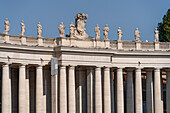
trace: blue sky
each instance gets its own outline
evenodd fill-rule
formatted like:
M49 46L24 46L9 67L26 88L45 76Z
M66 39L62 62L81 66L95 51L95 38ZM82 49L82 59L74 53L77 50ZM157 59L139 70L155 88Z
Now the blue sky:
M147 40L152 41L154 40L154 30L157 26L158 22L161 22L163 16L167 11L170 6L170 0L1 0L0 13L0 33L4 32L4 22L5 18L9 19L11 25L11 29L9 34L16 35L20 35L20 23L23 19L26 26L26 30L25 35L30 36L37 36L37 24L39 20L43 28L42 37L54 38L59 36L58 27L62 21L66 27L66 34L69 34L69 25L71 22L75 22L74 17L77 13L83 13L88 14L88 17L86 27L86 31L89 36L95 37L94 29L97 23L102 30L104 27L107 23L110 29L109 34L109 40L117 40L117 30L119 26L121 27L123 34L122 40L134 40L134 31L137 26L141 34L141 40L143 41ZM101 38L103 38L102 31L101 32Z

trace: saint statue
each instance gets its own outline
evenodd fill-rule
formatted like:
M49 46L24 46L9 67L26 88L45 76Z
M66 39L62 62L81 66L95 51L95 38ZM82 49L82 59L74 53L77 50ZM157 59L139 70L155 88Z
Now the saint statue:
M72 24L74 23L72 21L69 27L70 31L70 36L71 38L74 37L76 27Z
M159 42L159 30L158 32L157 27L154 32L155 32L155 42Z
M78 13L75 17L75 25L76 29L75 32L75 36L78 38L88 37L88 36L85 31L86 31L85 24L86 26L86 20L88 17L88 15L83 14L85 13L80 14L82 13Z
M64 37L65 33L64 29L67 27L63 25L63 23L62 21L58 28L60 33L60 37Z
M37 25L37 37L41 37L42 33L42 27L40 23L40 21Z
M118 41L121 41L121 39L123 35L122 31L121 30L119 26L117 33L118 33Z
M135 33L135 41L139 42L140 40L140 30L139 32L138 28L136 28Z
M108 36L109 28L107 24L106 24L104 29L103 30L104 40L108 40Z
M100 38L100 26L99 28L98 23L95 28L96 38L98 41Z
M8 20L8 19L7 17L4 23L5 29L4 34L8 34L8 33L10 30L10 24Z
M23 36L25 32L25 25L22 19L21 26L21 34L19 35Z

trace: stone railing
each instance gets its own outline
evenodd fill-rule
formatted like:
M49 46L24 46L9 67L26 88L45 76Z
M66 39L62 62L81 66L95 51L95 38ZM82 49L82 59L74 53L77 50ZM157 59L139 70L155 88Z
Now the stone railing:
M31 37L24 36L8 35L0 34L0 43L6 43L18 45L35 46L51 47L60 46L65 46L81 48L103 48L117 50L138 50L146 51L163 50L170 50L170 42L144 42L126 41L119 41L101 40L96 40L96 39L91 37L91 38L83 40L79 39L69 38L70 37L56 38L47 38L41 37L43 38Z

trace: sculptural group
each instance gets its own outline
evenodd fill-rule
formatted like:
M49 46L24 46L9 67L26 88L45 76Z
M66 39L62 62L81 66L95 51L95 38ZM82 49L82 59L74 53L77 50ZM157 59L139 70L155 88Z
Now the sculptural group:
M85 26L87 22L86 20L88 17L88 15L83 13L78 13L75 17L75 26L72 21L69 27L70 34L68 35L66 35L67 37L69 36L71 38L81 39L84 40L89 38L88 33L87 35ZM61 22L58 28L60 34L59 36L61 37L65 37L65 28L67 27L62 23L64 22ZM8 18L6 18L4 23L5 29L3 33L7 35L10 30L10 24ZM109 28L107 24L106 24L104 28L103 29L103 36L104 40L109 40L108 37ZM95 36L96 34L95 38L98 40L100 40L100 28L98 24L97 23L95 28L94 32L95 30ZM135 40L136 42L140 42L140 32L137 27L134 32ZM37 37L42 37L42 27L40 23L40 21L37 25ZM21 31L20 36L24 36L25 30L25 25L23 20L22 19L21 26ZM123 32L121 30L119 26L117 33L118 33L118 37L117 41L121 41L122 35L123 37ZM155 42L159 42L159 32L156 28L154 32L155 34Z

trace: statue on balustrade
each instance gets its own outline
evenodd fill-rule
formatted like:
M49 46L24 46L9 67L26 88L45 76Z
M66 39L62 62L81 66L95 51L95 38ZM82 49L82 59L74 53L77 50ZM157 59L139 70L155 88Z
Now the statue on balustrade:
M25 32L25 25L22 19L21 26L21 34L19 35L23 36Z
M37 25L37 37L41 37L42 35L42 27L40 23L40 21Z
M100 38L100 26L99 28L98 23L95 28L96 38L98 41Z
M67 27L62 23L64 22L61 22L58 28L59 29L60 37L64 37L65 33L65 30L63 30Z
M107 24L106 24L104 29L103 30L104 40L108 40L108 36L109 28Z
M78 13L75 17L75 26L76 28L75 33L75 37L82 39L83 38L87 38L88 36L86 32L85 33L86 29L85 26L87 22L86 21L87 17L88 19L88 15L86 15L83 13Z
M136 28L135 33L135 40L136 42L140 42L140 30L139 32L138 28Z
M8 33L10 30L10 24L8 20L8 19L7 17L4 23L5 29L4 34L8 34Z
M118 41L121 41L121 39L123 35L122 31L121 30L119 26L117 33L118 33Z
M159 42L159 30L158 32L157 27L154 32L155 32L155 42Z
M69 27L70 29L70 37L73 38L75 33L76 28L73 24L73 23L72 21Z

